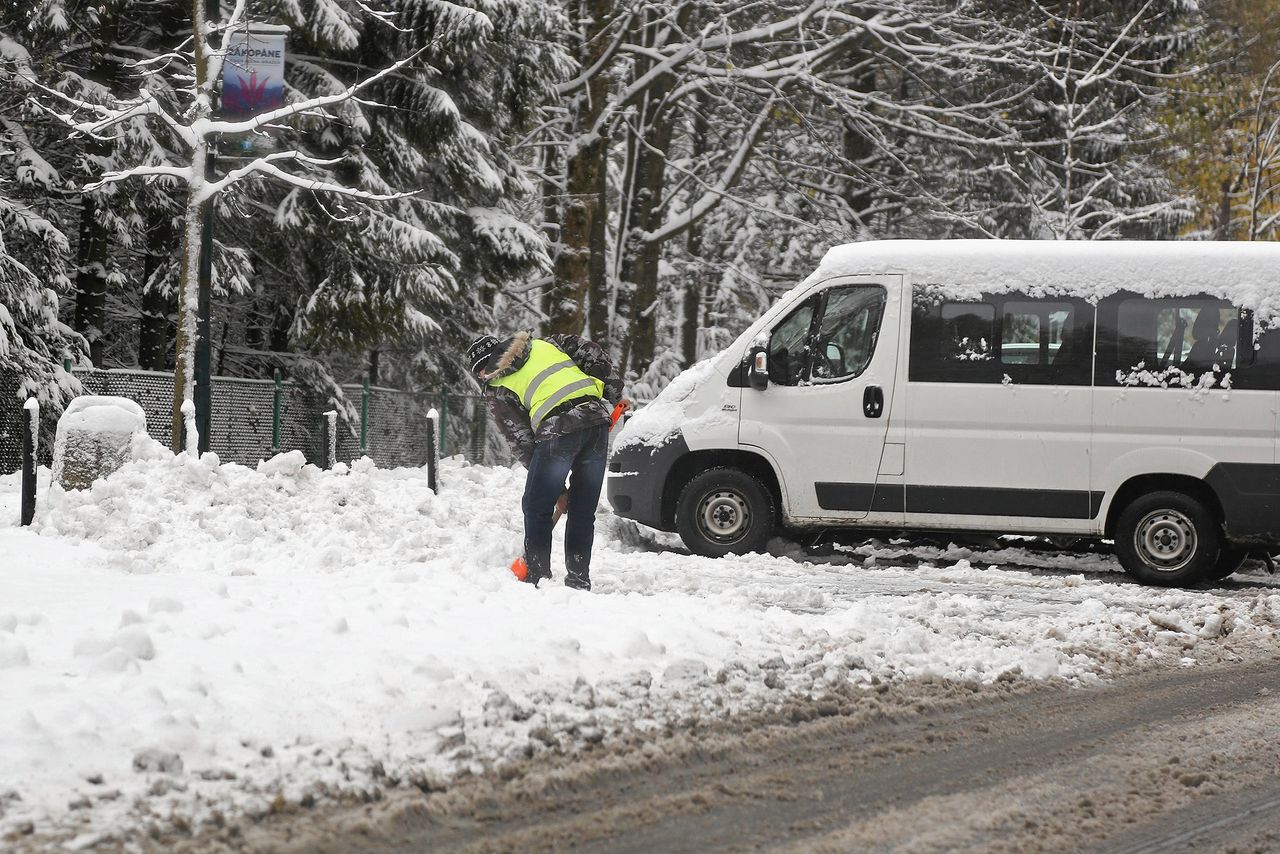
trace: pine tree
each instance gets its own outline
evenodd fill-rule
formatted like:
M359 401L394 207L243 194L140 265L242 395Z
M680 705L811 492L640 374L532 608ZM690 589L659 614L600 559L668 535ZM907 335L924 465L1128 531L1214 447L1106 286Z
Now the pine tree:
M260 160L263 141L298 152L298 182L285 186L258 178L243 179L215 197L214 372L253 375L279 365L340 401L337 381L358 372L363 353L381 359L381 379L414 384L460 376L458 350L465 338L491 323L494 299L507 283L549 266L543 236L514 215L518 200L533 189L507 148L554 98L553 84L570 69L549 34L564 21L538 0L462 5L432 0L391 0L380 14L350 0L263 1L249 4L245 20L289 23L293 29L287 73L291 103L333 95L409 56L413 58L355 98L293 116L262 135L225 139L217 177L251 162L237 155L247 140ZM95 363L124 346L150 367L161 367L168 312L183 267L177 245L188 228L180 222L186 191L178 177L189 144L152 116L123 117L118 108L143 91L170 112L191 100L192 57L178 48L192 7L182 2L43 0L35 10L5 8L17 27L61 37L73 30L78 36L65 64L36 66L33 73L48 109L92 114L95 105L109 105L117 118L78 134L43 135L44 148L58 149L66 198L57 224L66 242L65 273L79 284L76 316L94 340ZM311 191L310 184L353 189L340 199ZM104 321L103 314L120 316L133 329Z
M246 318L261 317L277 330L276 342L349 373L361 370L364 353L376 351L379 381L420 387L463 376L457 356L468 337L494 324L493 300L507 284L549 267L545 238L515 215L517 201L533 191L519 163L506 151L517 135L541 117L542 105L554 100L553 84L569 70L549 31L563 23L548 7L532 0L466 5L427 0L397 0L387 6L387 23L353 16L343 5L323 2L277 6L274 11L291 25L287 78L303 97L334 90L405 55L421 52L413 63L369 92L368 103L348 102L336 122L299 121L279 132L279 145L296 147L317 158L343 158L327 178L377 192L415 188L417 195L363 208L264 182L246 184L233 204L247 213L230 230L254 261L258 286L252 299L241 303ZM249 334L252 322L242 321L241 335Z
M36 111L26 100L21 121L8 129L49 165L49 178L39 200L49 218L67 237L70 250L58 275L67 276L65 315L90 342L90 361L100 367L137 363L139 280L158 266L156 243L149 235L177 214L172 198L163 185L107 186L91 191L84 188L99 175L139 163L161 163L169 142L139 118L122 124L113 132L94 139L82 134L69 138L65 127L46 112ZM158 44L181 16L181 3L144 4L134 0L90 3L85 0L43 0L30 6L6 7L2 12L7 31L23 33L29 51L31 75L41 84L88 103L104 104L124 94L131 81L130 65L154 57ZM160 97L173 95L166 76L158 75L152 80ZM35 90L23 84L21 96L24 100Z
M31 115L20 73L30 75L32 60L30 52L12 36L11 19L0 18L0 173L0 368L18 375L20 397L36 396L46 411L55 414L80 388L74 379L60 368L64 358L81 359L86 353L86 342L58 318L58 293L70 287L67 271L71 247L67 236L54 217L49 199L62 188L62 177L34 145L25 129Z

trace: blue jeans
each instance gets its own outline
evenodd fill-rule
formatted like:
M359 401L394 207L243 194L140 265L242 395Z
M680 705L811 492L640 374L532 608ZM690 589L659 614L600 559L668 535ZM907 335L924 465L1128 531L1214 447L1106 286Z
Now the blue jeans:
M605 475L609 426L603 424L537 442L529 466L522 506L525 523L525 555L528 567L527 581L535 583L550 576L550 560L554 508L569 476L566 540L566 585L590 590L589 568L594 535L594 518Z

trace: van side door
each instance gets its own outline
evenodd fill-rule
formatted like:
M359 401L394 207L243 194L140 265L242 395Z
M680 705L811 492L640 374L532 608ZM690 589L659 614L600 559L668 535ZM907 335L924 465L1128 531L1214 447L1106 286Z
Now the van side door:
M875 491L894 395L903 284L901 275L841 277L823 283L777 322L760 341L768 360L769 384L762 390L744 387L740 406L739 443L744 449L764 455L774 467L783 493L783 517L789 521L863 519L877 506ZM900 506L887 508L886 522L900 522L901 510Z
M1087 301L1062 297L1036 298L1023 294L988 294L964 302L919 287L913 297L905 403L906 431L906 516L909 527L951 529L1087 532L1091 529L1100 498L1091 489L1092 369L1095 310Z

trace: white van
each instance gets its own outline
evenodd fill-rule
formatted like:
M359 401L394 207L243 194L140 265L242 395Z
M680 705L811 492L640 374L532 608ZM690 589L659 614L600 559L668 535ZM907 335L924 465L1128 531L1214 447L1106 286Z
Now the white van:
M1183 586L1232 574L1249 551L1280 549L1280 466L1276 458L1280 384L1280 311L1280 245L1256 243L1130 242L881 241L834 247L814 274L780 300L725 351L687 371L631 419L619 436L609 465L608 496L616 514L679 535L693 552L715 556L760 550L779 527L812 531L835 528L1002 533L1112 539L1121 564L1139 581Z

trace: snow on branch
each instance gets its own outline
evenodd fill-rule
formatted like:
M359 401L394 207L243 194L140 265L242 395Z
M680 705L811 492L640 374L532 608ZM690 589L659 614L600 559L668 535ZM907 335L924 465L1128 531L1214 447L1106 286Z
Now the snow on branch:
M153 116L160 118L178 138L190 148L194 148L198 141L197 136L190 127L181 123L167 112L151 92L143 88L135 100L118 102L117 106L111 107L72 97L42 83L33 76L19 74L21 78L32 87L57 100L73 110L91 114L97 118L82 120L77 120L74 113L62 113L34 99L32 104L55 118L75 132L100 139L104 133L115 126L135 118Z
M616 55L623 46L626 38L630 33L631 23L635 16L634 9L623 17L618 25L618 30L609 46L602 53L595 63L576 77L557 86L557 92L562 98L573 94L584 87L598 74L611 63Z
M629 54L649 55L654 61L650 68L631 82L619 93L611 98L610 104L600 114L590 129L578 142L579 147L595 139L618 113L636 104L646 96L650 89L677 72L694 59L711 51L728 51L771 40L786 33L800 29L821 10L829 5L830 0L813 0L799 12L785 19L745 30L725 33L725 21L718 19L708 22L695 37L655 49L639 45L625 44L618 49ZM801 47L801 54L808 54L809 48Z
M643 233L642 240L647 243L660 243L684 231L708 213L727 196L729 191L741 175L749 160L751 153L764 131L777 100L776 96L768 99L759 112L750 128L745 131L738 147L733 156L725 166L715 184L708 188L706 193L691 206L665 222L655 230Z
M190 174L190 168L160 165L143 165L127 169L103 173L98 180L85 185L84 190L91 192L102 188L110 184L118 183L125 180L142 177L168 177L177 179L185 183L188 179Z
M308 161L316 165L329 165L338 161L324 161L300 156L289 158L270 155L254 161L233 171L219 181L207 184L196 193L201 201L214 195L222 189L252 174L260 173L301 189L324 192L366 201L389 201L418 195L421 191L416 191L386 194L375 193L345 186L326 181L294 175L279 168L274 162L285 159ZM294 154L293 151L280 154Z
M223 30L223 36L219 49L207 48L206 55L205 74L203 88L211 91L220 77L227 52L230 35L241 25L246 7L246 0L237 0L231 14L224 23L214 24L203 18L200 22L200 38L206 40L216 30ZM196 0L198 6L200 0Z
M67 126L74 133L101 139L114 128L131 120L155 117L163 123L192 155L191 160L179 165L142 164L105 173L84 188L92 191L133 178L174 178L187 184L192 192L189 203L197 206L249 176L260 175L302 189L336 194L364 201L388 201L415 196L418 192L373 192L296 174L280 168L277 164L291 162L314 167L332 166L341 161L311 157L297 151L276 152L235 168L216 182L204 179L204 153L212 148L217 134L251 133L296 115L328 115L324 109L348 101L364 102L359 96L373 85L408 66L426 50L426 46L340 90L301 100L241 121L226 121L209 118L208 109L213 82L221 71L227 39L237 26L241 28L247 0L238 0L227 22L216 25L200 22L202 36L217 32L223 33L224 49L206 47L206 77L191 93L194 99L193 117L184 123L162 104L153 93L142 87L135 98L106 105L68 95L41 83L31 73L19 70L22 79L43 95L64 107L60 110L34 99L38 107Z

